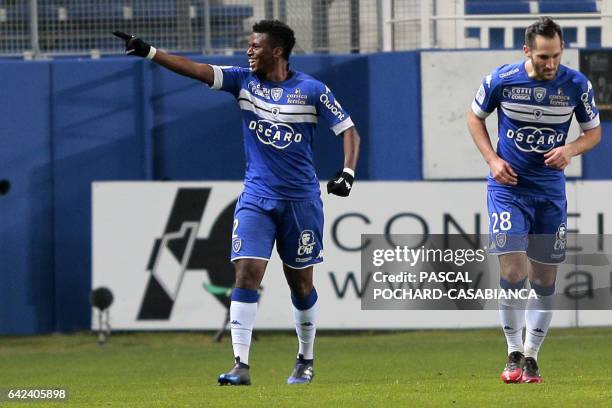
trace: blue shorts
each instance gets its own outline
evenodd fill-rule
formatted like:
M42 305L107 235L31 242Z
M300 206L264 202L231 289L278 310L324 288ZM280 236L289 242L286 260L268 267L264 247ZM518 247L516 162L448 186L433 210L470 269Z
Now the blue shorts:
M567 204L566 199L554 199L516 194L503 190L488 190L489 233L490 239L489 253L500 254L514 252L526 252L529 258L540 263L555 264L562 263L565 259L565 252L567 236Z
M246 258L269 260L276 240L277 250L284 264L296 269L302 269L323 261L323 205L320 198L307 201L280 200L264 198L242 192L235 209L232 236L231 261Z

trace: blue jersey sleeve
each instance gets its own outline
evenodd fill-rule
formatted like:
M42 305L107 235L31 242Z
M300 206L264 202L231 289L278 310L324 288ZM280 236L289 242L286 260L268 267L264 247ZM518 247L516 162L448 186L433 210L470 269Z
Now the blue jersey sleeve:
M578 95L578 101L576 101L575 115L579 123L582 130L587 130L595 128L600 125L599 113L595 103L593 88L590 82L587 78L581 75L579 82L580 91Z
M499 106L501 98L501 83L502 81L498 74L497 70L484 78L477 92L472 105L472 110L476 115L482 119L487 117Z
M226 91L232 94L236 97L239 95L243 80L250 71L248 69L234 66L221 66L211 65L214 72L214 81L211 89L221 90Z
M326 85L319 83L315 90L316 106L318 114L325 118L334 134L339 135L346 130L354 125L348 113L335 98L332 92Z

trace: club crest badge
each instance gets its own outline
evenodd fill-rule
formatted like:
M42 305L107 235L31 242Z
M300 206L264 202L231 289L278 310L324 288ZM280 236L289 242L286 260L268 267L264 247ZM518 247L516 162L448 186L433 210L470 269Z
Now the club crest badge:
M534 96L536 101L538 102L542 102L544 99L546 95L546 89L542 87L538 87L534 88Z
M542 117L543 113L541 110L537 109L533 111L533 114L536 120L538 120Z
M232 248L235 253L239 253L240 250L242 245L242 240L239 238L234 238L232 241Z
M271 91L271 95L273 100L275 101L279 101L281 98L283 93L283 89L281 88L272 88Z
M497 247L498 248L502 248L506 245L507 239L507 234L504 232L500 232L502 233L497 233L495 236L495 243Z

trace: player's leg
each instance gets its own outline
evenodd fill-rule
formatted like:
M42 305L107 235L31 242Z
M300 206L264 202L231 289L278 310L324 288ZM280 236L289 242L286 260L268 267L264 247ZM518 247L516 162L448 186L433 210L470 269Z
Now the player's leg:
M235 364L230 371L219 376L219 384L244 385L250 384L249 365L249 357L252 333L257 312L258 292L272 249L276 232L276 226L269 212L271 205L269 200L242 194L236 206L232 237L232 250L231 259L234 263L236 275L235 285L231 295L230 314L230 325Z
M298 356L292 373L286 382L291 384L298 383L308 383L312 380L313 374L314 344L316 332L317 302L318 296L313 284L313 265L322 262L323 250L322 242L323 222L323 214L322 203L320 199L309 201L285 201L285 206L279 214L279 234L277 244L278 251L284 264L284 272L291 291L292 306L298 340Z
M519 352L523 353L523 329L525 325L525 304L519 299L500 299L499 303L500 317L505 336L507 341L508 353ZM519 290L524 288L526 279L528 274L529 264L528 259L525 253L515 252L517 253L510 253L499 256L500 266L500 285L503 290Z
M230 313L230 322L232 342L235 364L233 368L228 372L220 375L218 380L221 385L250 385L249 362L249 355L253 329L257 312L258 290L264 275L267 261L256 259L240 259L235 262L236 282L231 296Z
M502 380L507 383L520 382L523 372L524 357L523 352L523 331L525 324L525 307L524 303L521 299L509 298L499 300L499 312L500 320L505 337L506 337L508 354L507 361L501 376ZM500 287L505 290L519 290L524 288L525 282L528 274L529 262L525 253L517 252L504 254L499 256L500 266Z
M535 234L530 239L528 254L531 261L531 270L529 276L531 288L536 292L536 299L528 299L526 311L525 366L521 382L538 383L542 381L537 363L539 351L547 335L553 315L555 285L557 269L557 265L565 260L566 234L566 199L553 200L545 199L538 199L536 207L536 221L534 225Z
M311 382L314 375L313 367L314 355L314 345L316 332L317 302L318 296L316 290L313 285L313 266L309 266L301 269L296 269L292 268L287 265L283 265L284 273L287 281L291 290L291 296L294 319L298 341L298 349L296 361L294 368L287 381L289 384L306 383Z
M527 233L529 229L529 215L526 207L521 199L505 191L497 191L493 190L488 192L488 198L490 245L490 253L499 254L500 270L500 287L504 290L519 290L523 288L528 274L529 262L525 253L527 248ZM501 298L499 302L499 313L501 325L507 342L507 361L501 377L504 382L511 383L520 381L522 374L523 358L523 329L525 325L525 306L522 300L514 298Z
M544 264L531 260L531 270L529 277L531 288L536 292L536 298L528 300L525 313L526 317L525 356L525 364L521 381L528 383L538 383L542 381L537 363L538 353L546 337L553 316L555 283L557 266Z
M304 359L311 360L314 358L314 341L316 333L316 304L318 297L316 290L313 285L313 267L311 266L301 269L296 269L292 268L287 265L283 265L284 273L289 286L291 290L291 296L294 318L298 340L298 357L301 355Z

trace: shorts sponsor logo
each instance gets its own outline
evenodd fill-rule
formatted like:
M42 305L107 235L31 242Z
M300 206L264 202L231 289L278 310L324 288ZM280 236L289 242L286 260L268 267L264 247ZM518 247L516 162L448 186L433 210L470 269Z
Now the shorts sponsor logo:
M314 234L312 230L305 230L301 232L299 240L299 244L297 252L298 256L312 255L314 247L316 243L314 239Z
M258 139L264 144L269 145L281 150L286 148L293 142L300 143L302 139L302 133L296 133L290 125L285 123L277 123L267 120L262 119L257 121L254 120L249 123L249 129L255 131Z
M297 257L299 258L296 258L296 262L300 263L304 263L309 261L312 260L312 257L301 258Z
M565 223L561 223L558 228L556 233L555 236L554 250L558 251L563 250L565 250L566 246L567 238L567 230L566 225Z
M557 144L562 142L565 138L565 133L557 133L553 128L538 128L531 126L526 126L514 131L512 129L508 129L506 136L514 141L516 147L523 152L527 152L544 153L554 148Z
M536 101L538 102L542 102L544 99L546 95L546 88L541 87L538 87L534 88L534 96Z

